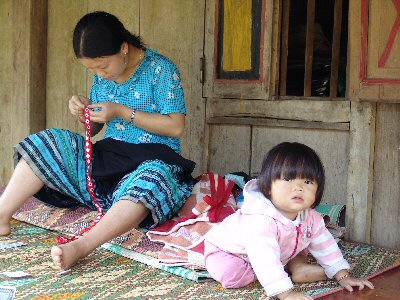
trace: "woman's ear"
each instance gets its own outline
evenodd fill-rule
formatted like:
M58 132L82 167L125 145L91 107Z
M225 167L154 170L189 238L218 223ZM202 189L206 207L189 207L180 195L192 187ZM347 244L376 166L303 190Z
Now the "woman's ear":
M128 54L128 47L129 49L128 44L127 42L123 42L121 46L121 52L126 54L127 52Z

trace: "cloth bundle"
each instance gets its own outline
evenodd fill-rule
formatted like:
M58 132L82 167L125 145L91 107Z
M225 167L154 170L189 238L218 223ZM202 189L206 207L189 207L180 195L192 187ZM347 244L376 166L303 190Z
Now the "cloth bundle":
M160 251L159 256L160 263L172 266L187 266L187 267L204 269L203 255L204 249L204 236L212 227L237 210L237 203L231 192L234 185L233 181L225 179L221 175L210 173L202 175L199 180L194 186L192 194L187 200L185 204L180 211L178 216L147 232L147 236L151 241L165 243L164 248Z

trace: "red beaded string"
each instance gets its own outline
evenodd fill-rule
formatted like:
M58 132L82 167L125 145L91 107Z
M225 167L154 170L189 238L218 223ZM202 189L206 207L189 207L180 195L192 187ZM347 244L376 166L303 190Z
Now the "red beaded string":
M104 213L103 209L100 204L97 200L95 196L94 190L94 186L91 175L90 171L92 163L92 144L90 139L91 135L92 126L90 120L90 110L86 105L84 108L84 120L86 132L85 135L85 154L87 181L88 190L91 198L96 206L98 214L92 225L84 229L74 236L70 238L61 236L57 237L57 244L63 244L67 243L76 239L81 235L87 232L99 222L102 217L103 217Z

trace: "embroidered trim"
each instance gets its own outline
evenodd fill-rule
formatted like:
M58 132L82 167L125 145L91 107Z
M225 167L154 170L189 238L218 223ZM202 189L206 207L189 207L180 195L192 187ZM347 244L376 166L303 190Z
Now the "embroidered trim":
M85 105L84 110L85 135L85 154L87 181L88 190L91 198L96 206L98 214L92 225L84 229L74 236L70 238L69 237L57 236L57 244L64 244L77 239L79 235L80 236L87 232L93 227L97 224L104 215L104 211L100 204L97 200L95 196L94 189L94 185L92 179L90 170L92 165L92 144L90 139L91 135L92 126L90 120L90 109Z

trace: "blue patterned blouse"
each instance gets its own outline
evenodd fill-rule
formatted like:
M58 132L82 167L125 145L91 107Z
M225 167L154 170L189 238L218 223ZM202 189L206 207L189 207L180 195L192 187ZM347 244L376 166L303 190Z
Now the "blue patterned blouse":
M131 77L126 81L120 84L113 81L109 81L94 74L94 81L90 95L91 103L96 103L109 101L119 103L137 110L152 113L160 114L179 113L186 114L186 110L184 100L184 94L179 71L176 66L171 60L154 50L146 49L146 54L141 64ZM136 144L145 143L161 143L170 147L179 154L180 152L180 142L179 138L161 136L139 128L126 121L121 118L116 118L107 122L107 129L104 138L111 138Z

